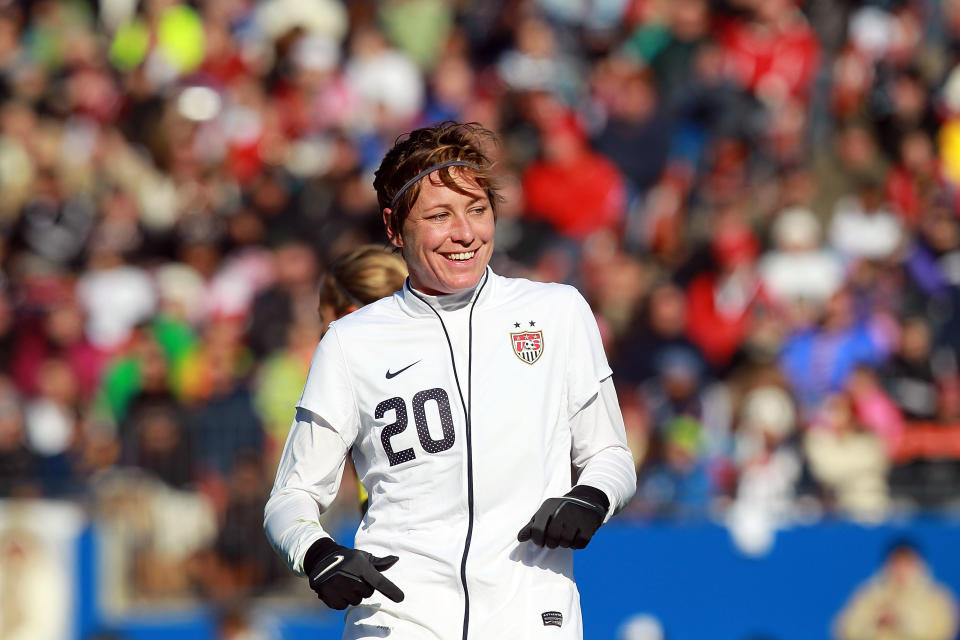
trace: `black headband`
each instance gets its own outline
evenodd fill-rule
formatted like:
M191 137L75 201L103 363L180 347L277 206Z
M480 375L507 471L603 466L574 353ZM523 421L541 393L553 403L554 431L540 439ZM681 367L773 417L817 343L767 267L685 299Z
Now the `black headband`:
M476 171L481 170L475 165L466 161L454 160L441 163L431 167L419 173L404 184L393 197L390 202L389 208L393 211L398 200L405 191L424 177L438 170L452 166L461 166L470 168Z

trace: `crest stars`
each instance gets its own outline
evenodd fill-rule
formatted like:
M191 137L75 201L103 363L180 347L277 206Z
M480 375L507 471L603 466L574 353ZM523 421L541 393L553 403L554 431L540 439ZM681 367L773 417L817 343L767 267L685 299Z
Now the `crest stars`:
M521 360L531 365L538 361L543 351L544 346L543 335L543 330L532 328L536 325L535 321L530 320L529 324L531 328L525 329L521 329L522 323L518 321L514 323L514 327L518 330L510 333L514 354Z

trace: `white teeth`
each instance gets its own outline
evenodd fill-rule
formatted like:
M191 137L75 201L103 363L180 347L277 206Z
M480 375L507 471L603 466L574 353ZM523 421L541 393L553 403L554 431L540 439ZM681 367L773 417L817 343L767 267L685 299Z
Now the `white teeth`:
M471 252L456 253L447 255L448 258L454 260L467 260L473 257L476 251L469 251Z

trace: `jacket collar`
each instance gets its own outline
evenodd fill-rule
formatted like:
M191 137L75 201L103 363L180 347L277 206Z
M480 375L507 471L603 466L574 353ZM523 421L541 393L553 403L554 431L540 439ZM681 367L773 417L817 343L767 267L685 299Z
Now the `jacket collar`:
M471 289L453 294L441 296L434 296L422 293L412 288L408 277L402 289L394 295L402 311L413 317L426 317L435 318L437 313L451 312L469 305L474 302L479 306L491 299L497 279L496 275L488 265L476 286Z

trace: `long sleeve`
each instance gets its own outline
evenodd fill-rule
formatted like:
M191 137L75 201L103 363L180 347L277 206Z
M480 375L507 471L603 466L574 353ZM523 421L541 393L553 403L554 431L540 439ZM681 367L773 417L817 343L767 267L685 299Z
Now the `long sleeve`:
M335 330L331 329L318 346L296 414L281 457L273 489L264 511L264 526L267 537L273 547L295 573L303 575L302 563L307 550L316 540L328 536L317 519L336 498L344 469L346 456L356 437L359 419L353 394Z
M572 304L569 311L570 329L567 338L567 361L566 374L568 423L571 431L571 460L579 475L577 483L595 487L606 494L610 503L607 519L624 507L636 491L636 474L633 457L627 444L624 424L598 327L592 311L581 295L577 293L571 297Z
M572 438L572 461L579 474L577 484L589 485L601 490L607 495L610 503L607 519L624 507L636 491L636 472L632 454L627 444L624 424L612 378L608 377L601 382L599 392L570 419Z
M264 512L264 527L269 541L291 569L299 575L303 574L302 562L307 550L318 538L329 537L317 519L330 505L336 497L341 480L348 448L339 435L318 417L300 408L291 429L279 466L274 486Z

